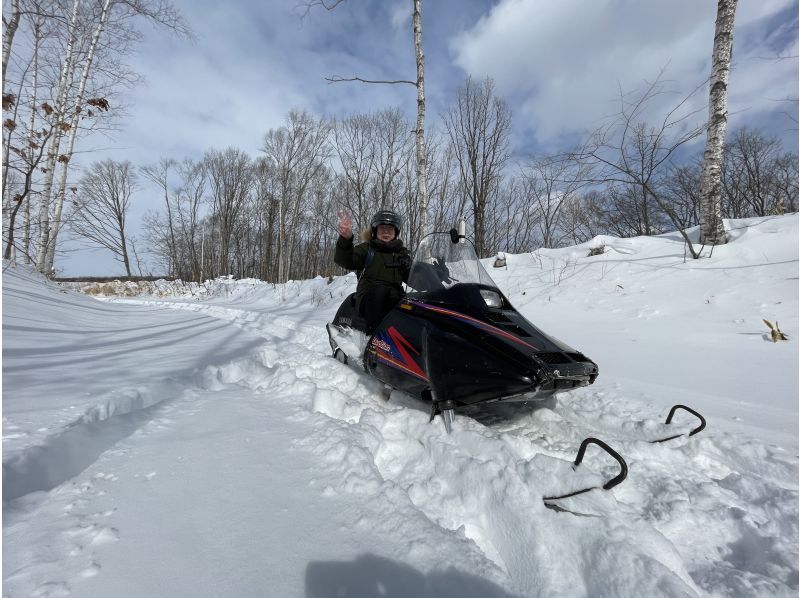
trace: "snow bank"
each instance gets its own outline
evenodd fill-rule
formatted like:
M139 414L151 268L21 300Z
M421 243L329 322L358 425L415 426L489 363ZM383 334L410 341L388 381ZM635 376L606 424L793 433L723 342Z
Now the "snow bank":
M704 261L685 261L678 237L602 239L606 252L588 258L588 246L507 256L507 269L487 268L506 294L532 321L591 356L601 365L598 382L537 408L511 405L458 417L451 435L429 422L427 406L396 390L387 398L382 384L329 358L324 325L356 283L353 276L272 286L251 281L213 298L169 297L101 301L59 290L21 272L4 275L4 483L16 488L4 504L4 591L11 595L70 595L485 596L796 596L798 587L797 331L797 215L734 223L734 241ZM609 493L592 492L562 503L585 517L544 508L542 496L615 474L615 465L592 448L577 471L569 467L582 438L600 436L628 459L629 479ZM701 435L663 445L646 442L665 428L658 420L678 401L705 412L709 425ZM772 344L761 318L777 319L791 341ZM42 488L19 486L42 470L61 472Z

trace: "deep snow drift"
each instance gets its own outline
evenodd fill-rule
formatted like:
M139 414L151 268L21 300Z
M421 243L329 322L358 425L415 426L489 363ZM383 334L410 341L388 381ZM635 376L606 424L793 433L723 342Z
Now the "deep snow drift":
M381 384L331 359L324 326L356 282L353 276L275 286L252 281L231 282L204 296L99 300L54 286L17 267L3 272L3 596L496 596L796 596L798 587L798 217L792 216L729 222L733 241L700 261L685 261L680 236L625 239L603 237L579 247L508 256L508 269L487 269L512 302L534 323L592 357L601 366L598 382L537 407L511 407L457 419L452 435L446 435L439 420L429 425L426 405L396 391L387 399ZM612 491L571 499L583 517L544 508L541 497L567 480L578 443L589 434L604 439L628 459L629 479ZM689 404L707 415L708 429L699 436L658 446L647 442L672 403ZM578 473L613 475L614 467L594 452ZM762 318L777 322L791 340L772 344ZM606 253L588 258L589 249L602 245Z

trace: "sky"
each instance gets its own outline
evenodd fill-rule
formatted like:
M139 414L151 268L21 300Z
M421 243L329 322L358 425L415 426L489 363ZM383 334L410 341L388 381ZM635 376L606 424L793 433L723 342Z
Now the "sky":
M3 595L11 596L131 597L190 596L525 598L641 598L796 598L798 583L798 214L732 221L731 242L688 262L679 233L621 239L606 235L578 246L508 256L504 268L484 267L521 316L596 362L600 372L594 383L545 401L457 413L450 434L439 417L429 422L430 404L332 358L325 325L356 286L355 274L275 285L254 280L217 280L203 286L159 281L131 297L132 285L119 283L100 300L53 283L21 266L3 272ZM546 509L542 499L608 481L620 471L615 463L592 445L579 468L571 465L585 437L603 439L628 462L628 478L606 493L597 489L556 503L572 513ZM675 402L703 413L708 426L699 434L656 445L648 441L690 431L698 421L681 410L669 426L663 422ZM432 367L448 348L446 335L431 335ZM762 318L777 323L790 340L773 343ZM394 330L405 337L412 312L405 311ZM408 358L385 336L395 361ZM465 360L480 348L459 345Z
M128 112L116 137L84 142L100 151L84 154L84 161L108 157L144 166L164 157L200 159L207 150L234 146L258 157L265 132L282 125L289 110L304 109L320 116L339 116L395 106L415 118L416 90L408 85L329 84L324 78L335 75L379 79L413 79L415 75L410 0L347 0L331 11L316 6L306 12L297 0L214 2L207 0L176 0L176 4L195 33L195 41L174 37L164 30L142 25L143 39L128 63L145 81L120 97ZM700 86L689 105L704 116L716 6L712 1L641 2L636 0L431 0L423 3L423 40L426 58L427 128L441 128L441 117L467 76L494 78L497 92L512 110L512 151L516 157L555 152L571 145L617 111L620 90L633 93L662 74L668 89L653 110L654 119ZM785 149L797 152L798 5L796 0L739 0L734 33L734 63L729 86L730 129L746 125L782 139ZM60 267L75 272L99 268L105 257L80 254L63 259ZM132 211L131 222L158 204L156 190L144 186Z

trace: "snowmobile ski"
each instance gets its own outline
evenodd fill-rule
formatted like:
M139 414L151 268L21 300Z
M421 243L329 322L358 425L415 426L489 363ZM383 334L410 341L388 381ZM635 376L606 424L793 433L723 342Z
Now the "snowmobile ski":
M628 472L628 467L626 462L620 454L600 439L588 437L582 441L575 460L572 465L573 470L580 466L584 458L587 448L591 444L596 445L602 449L618 463L619 467L619 474L599 485L593 485L568 492L560 495L548 496L543 497L543 501L546 507L557 511L570 512L577 514L582 515L560 505L556 502L563 499L571 498L595 490L610 490L626 479Z
M654 444L667 442L671 440L679 438L685 435L690 437L702 431L706 426L706 420L699 412L687 406L679 404L675 404L670 410L665 423L666 425L670 425L677 410L683 410L695 416L700 421L700 425L692 429L688 434L682 433L671 435L663 438L651 440L649 442Z

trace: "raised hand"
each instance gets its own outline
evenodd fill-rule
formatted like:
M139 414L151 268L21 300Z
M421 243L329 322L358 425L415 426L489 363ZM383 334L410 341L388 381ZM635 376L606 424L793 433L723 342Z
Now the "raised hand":
M337 228L340 235L347 239L352 238L353 234L352 229L352 223L350 217L349 211L341 211L337 212L338 218L338 224Z

